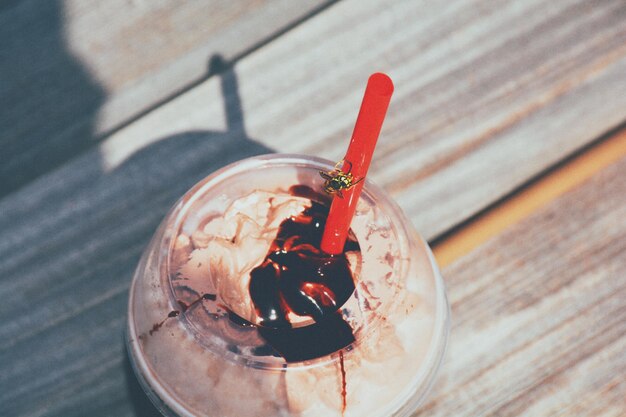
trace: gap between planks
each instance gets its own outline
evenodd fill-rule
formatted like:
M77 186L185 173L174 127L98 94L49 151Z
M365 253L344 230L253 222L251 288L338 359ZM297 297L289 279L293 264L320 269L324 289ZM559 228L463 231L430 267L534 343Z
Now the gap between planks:
M232 69L238 62L269 44L314 17L330 8L341 0L329 0L320 4L284 26L278 28L272 33L227 59L218 59L217 64L214 68L209 67L207 71L203 76L190 80L184 85L161 98L135 114L128 117L119 123L97 135L96 140L101 142L123 129L170 102L201 85L209 79L223 74ZM222 57L219 53L216 56Z
M594 144L580 154L542 176L464 224L450 234L444 236L433 243L433 252L441 268L445 267L467 254L507 228L527 217L535 211L588 179L604 168L614 163L626 155L626 125L622 125L602 140Z

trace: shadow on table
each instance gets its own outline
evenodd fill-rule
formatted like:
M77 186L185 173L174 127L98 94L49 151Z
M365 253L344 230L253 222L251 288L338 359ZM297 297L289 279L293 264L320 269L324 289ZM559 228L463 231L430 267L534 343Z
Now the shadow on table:
M107 175L125 181L135 177L137 181L133 188L138 198L132 198L132 210L138 217L143 212L157 213L159 221L179 197L194 184L212 172L232 162L251 156L272 152L272 150L248 138L245 128L239 95L236 75L218 55L210 59L208 72L212 74L219 74L226 115L226 131L198 131L186 132L161 139L137 152L121 165ZM160 416L159 412L151 403L144 393L135 377L127 357L125 371L128 392L137 417ZM156 228L158 223L152 223L141 229L151 234ZM134 262L131 267L136 267Z
M10 197L0 198L0 226L4 239L0 240L0 293L4 300L0 314L0 415L30 416L46 409L46 415L68 417L124 415L145 417L159 415L138 384L127 362L111 356L123 352L121 334L125 318L130 280L144 248L169 208L194 184L221 167L243 158L273 151L247 136L234 69L217 55L210 60L208 74L219 74L226 117L225 130L196 130L163 137L138 150L119 165L107 166L106 155L91 150L97 115L106 93L72 53L64 25L64 3L59 0L45 1L11 1L0 6L0 197L12 191ZM29 365L12 366L26 357ZM50 378L55 375L72 375L66 378ZM32 180L45 172L45 179ZM28 278L15 281L16 275Z
M68 45L68 35L65 27L64 16L67 11L61 0L38 1L17 1L0 2L0 197L14 191L93 146L94 142L94 131L98 112L105 99L106 92L83 65Z
M125 377L129 396L132 400L133 411L136 417L162 417L162 415L158 409L151 402L143 390L136 377L128 356L126 355L124 359L124 363Z

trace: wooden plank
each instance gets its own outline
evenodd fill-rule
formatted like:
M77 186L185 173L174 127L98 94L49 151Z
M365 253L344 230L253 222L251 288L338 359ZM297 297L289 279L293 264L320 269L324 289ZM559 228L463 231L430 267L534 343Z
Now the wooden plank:
M96 150L90 151L0 201L0 369L0 415L97 416L141 414L143 405L125 365L121 338L129 280L141 251L167 209L193 183L229 161L273 150L309 153L339 160L351 130L367 75L376 69L389 71L396 82L396 93L371 176L393 192L416 225L427 237L437 236L624 119L623 71L626 67L623 46L625 8L621 1L602 1L590 10L585 1L561 0L544 4L532 1L489 7L486 3L466 0L429 4L407 1L385 5L345 0L240 61L233 72L211 79L112 135Z
M444 270L452 309L452 327L449 350L443 372L430 398L417 416L587 416L623 416L626 412L626 355L626 282L624 275L626 264L626 205L624 199L626 192L626 157L511 228Z
M227 61L237 59L298 22L330 4L334 0L305 0L295 3L287 0L267 1L248 0L233 2L195 0L182 2L169 0L165 1L18 0L0 6L0 148L0 197L93 146L105 135L172 95L208 77L210 57L218 53Z
M485 213L480 213L457 230L453 230L441 239L434 242L434 251L438 264L442 267L446 266L480 246L488 240L496 236L510 226L538 210L539 208L588 179L609 165L626 156L626 129L622 129L579 155L554 168L549 174L542 176L516 193L490 207Z
M626 8L622 0L604 0L591 7L583 0L507 2L493 8L478 0L460 0L426 5L412 1L387 3L343 1L239 63L236 68L248 137L276 151L314 154L337 160L342 158L354 122L367 76L376 69L390 72L397 86L372 168L372 178L391 191L417 227L428 239L438 235L521 185L530 178L626 120ZM210 80L112 136L102 147L103 163L109 170L152 138L164 137L181 131L207 129L223 117L218 80Z

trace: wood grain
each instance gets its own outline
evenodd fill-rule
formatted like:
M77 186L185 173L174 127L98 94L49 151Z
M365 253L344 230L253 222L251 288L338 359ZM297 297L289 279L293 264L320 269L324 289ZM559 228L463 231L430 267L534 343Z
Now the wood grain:
M96 144L106 134L131 120L162 101L208 76L210 57L218 53L227 61L236 60L332 2L327 0L304 0L297 3L286 0L269 1L248 0L228 2L214 0L172 1L114 0L105 2L93 0L17 0L0 5L0 158L0 196L17 188Z
M515 193L491 206L484 213L479 213L460 227L449 232L442 238L434 242L434 253L440 267L444 267L478 247L488 240L496 236L513 224L533 213L559 196L585 181L606 167L626 156L626 128L610 135L603 140L576 156L561 163L550 170L550 172L535 179Z
M431 396L418 416L623 416L626 412L626 302L626 256L626 206L624 202L626 157L617 162L523 221L513 226L472 253L444 270L452 309L452 327L449 350L443 372Z
M431 239L511 191L530 178L626 120L626 8L622 0L605 0L591 6L583 0L507 2L494 6L481 1L459 0L452 2L357 2L340 2L236 65L247 132L251 138L276 151L314 154L336 160L343 157L368 75L378 69L391 73L396 88L373 163L371 177L392 193L423 235ZM105 165L114 166L124 153L132 153L147 138L163 137L185 130L204 129L223 118L217 80L210 80L112 136L101 148Z
M626 5L620 0L607 0L594 3L570 0L487 3L482 1L424 2L402 1L390 3L344 0L240 60L232 72L223 72L121 129L98 146L0 200L0 406L1 416L115 416L151 415L124 360L122 334L129 281L140 254L167 209L195 182L230 161L256 154L274 151L309 153L340 160L351 131L367 75L376 70L389 71L397 84L371 177L392 192L415 224L428 238L436 237L626 119L625 69ZM482 298L464 307L486 328L496 305ZM536 304L526 314L544 314L539 293L520 286L513 302ZM459 390L447 410L473 403L485 393ZM494 263L477 263L472 270L478 280L492 276ZM544 264L529 266L523 271L545 278L552 265L544 258ZM477 367L489 354L500 354L498 343L475 361ZM523 356L510 356L520 359L509 364L524 375ZM462 363L462 368L470 373L472 364ZM542 338L540 329L527 335ZM453 339L464 324L457 322ZM464 345L471 354L474 340ZM502 326L517 326L514 318ZM518 393L502 388L498 394ZM589 221L582 211L580 221Z

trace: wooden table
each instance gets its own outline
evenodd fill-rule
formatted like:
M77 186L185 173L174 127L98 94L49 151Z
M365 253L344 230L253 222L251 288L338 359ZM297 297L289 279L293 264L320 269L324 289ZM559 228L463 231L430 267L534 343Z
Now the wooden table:
M170 205L196 181L231 161L266 152L310 153L333 160L340 160L351 132L367 75L378 70L389 73L397 86L372 167L371 178L391 192L418 229L433 245L448 287L453 321L448 358L431 394L418 416L626 416L626 4L623 0L487 1L286 1L188 2L16 0L0 5L0 353L0 416L155 416L129 369L122 338L130 279L141 252Z

